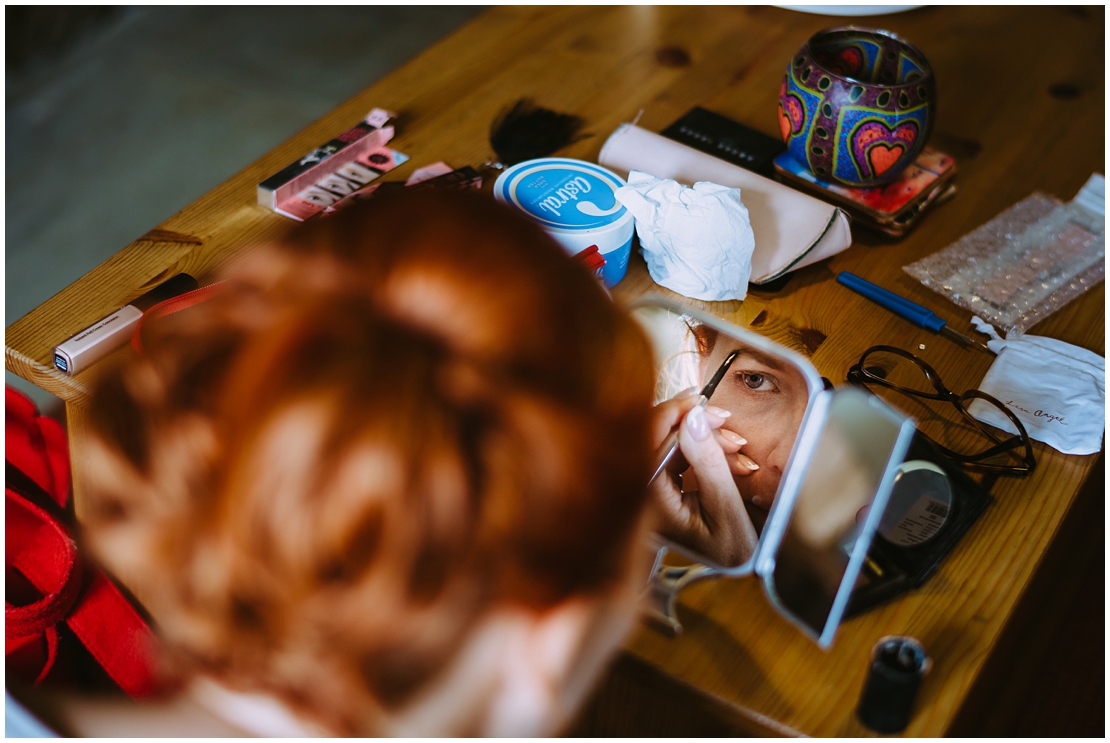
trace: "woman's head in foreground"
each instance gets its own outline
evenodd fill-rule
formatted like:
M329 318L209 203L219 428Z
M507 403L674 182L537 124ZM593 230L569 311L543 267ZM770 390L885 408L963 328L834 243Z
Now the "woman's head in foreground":
M184 679L203 675L233 689L268 693L336 733L551 734L563 722L631 621L636 567L633 546L644 512L650 455L648 428L653 382L649 348L633 322L613 305L598 284L537 227L481 195L423 191L380 199L304 225L250 254L223 277L230 280L215 298L144 329L144 353L102 377L92 398L87 519L89 538L109 567L137 589L155 616L167 666Z

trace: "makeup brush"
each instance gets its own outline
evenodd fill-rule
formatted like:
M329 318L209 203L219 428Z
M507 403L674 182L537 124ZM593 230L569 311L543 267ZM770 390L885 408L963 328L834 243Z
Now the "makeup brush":
M664 470L678 450L679 429L682 424L679 424L663 443L657 453L655 465L649 484L653 483ZM729 354L710 380L701 391L695 407L706 407L708 401L732 364L741 353L737 350Z

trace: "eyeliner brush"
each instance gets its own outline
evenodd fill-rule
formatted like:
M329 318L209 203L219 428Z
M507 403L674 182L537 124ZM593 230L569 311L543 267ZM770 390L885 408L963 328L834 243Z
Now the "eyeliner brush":
M667 437L658 451L655 466L648 485L652 484L670 462L678 448L680 423ZM741 352L737 350L729 354L710 380L702 389L698 400L695 406L704 408L717 387L732 364Z

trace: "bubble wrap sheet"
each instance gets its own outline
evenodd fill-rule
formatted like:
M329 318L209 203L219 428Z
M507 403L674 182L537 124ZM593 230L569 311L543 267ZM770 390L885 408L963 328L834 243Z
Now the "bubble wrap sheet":
M1040 193L1035 193L944 249L920 261L904 267L905 271L928 287L1011 334L1020 335L1036 323L1104 279L1105 219L1078 202L1065 203Z

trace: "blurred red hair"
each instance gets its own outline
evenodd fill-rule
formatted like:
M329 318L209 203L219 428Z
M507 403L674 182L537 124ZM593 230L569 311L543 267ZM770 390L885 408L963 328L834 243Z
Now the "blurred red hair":
M573 595L600 592L618 578L645 504L653 381L650 348L634 322L614 305L594 279L533 224L481 194L431 191L387 196L293 229L284 239L252 252L228 273L226 288L210 301L151 325L144 334L144 352L103 376L92 395L87 532L108 565L135 585L156 618L170 669L183 677L203 672L233 687L270 692L343 732L372 731L375 709L399 706L443 668L478 616L497 601L541 609Z

